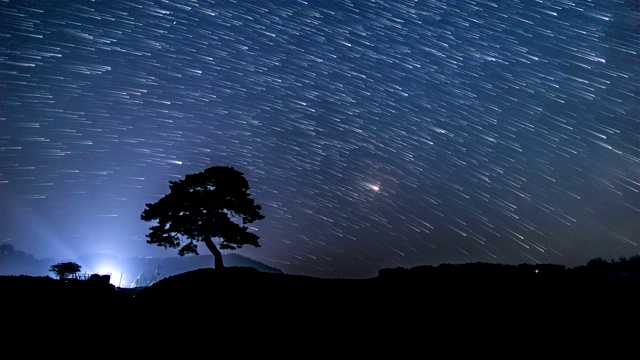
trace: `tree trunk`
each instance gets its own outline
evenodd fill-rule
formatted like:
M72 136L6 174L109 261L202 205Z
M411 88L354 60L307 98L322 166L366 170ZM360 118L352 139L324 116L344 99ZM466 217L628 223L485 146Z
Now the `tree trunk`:
M224 268L222 254L213 241L209 235L205 235L203 241L209 250L213 255L214 257L214 268L216 269L220 269Z

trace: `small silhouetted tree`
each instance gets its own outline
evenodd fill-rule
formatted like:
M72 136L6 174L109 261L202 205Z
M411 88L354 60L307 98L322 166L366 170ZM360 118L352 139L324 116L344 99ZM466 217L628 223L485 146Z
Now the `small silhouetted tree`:
M72 275L76 274L81 271L81 266L74 262L64 262L55 264L50 267L49 271L54 273L59 279L64 279L68 278Z
M243 174L232 167L224 166L215 166L198 173L189 174L182 180L169 182L170 192L155 203L148 203L140 218L145 221L157 221L156 225L150 227L150 232L146 235L148 243L167 248L179 248L178 253L181 257L187 254L198 254L197 242L203 242L214 257L214 268L224 268L221 250L234 250L248 244L259 248L259 236L251 232L245 225L264 218L260 212L261 206L256 204L249 194L249 184ZM213 241L218 238L218 247Z

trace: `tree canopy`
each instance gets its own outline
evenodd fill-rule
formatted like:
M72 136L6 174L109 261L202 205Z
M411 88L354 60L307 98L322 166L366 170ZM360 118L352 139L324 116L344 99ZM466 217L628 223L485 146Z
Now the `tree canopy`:
M63 262L55 264L50 267L49 271L54 273L59 279L65 279L81 271L81 266L74 262Z
M249 192L250 186L243 173L229 166L213 166L199 173L187 174L183 180L169 181L170 192L154 203L148 203L140 216L143 221L156 221L156 225L151 226L147 238L147 243L167 248L177 248L180 256L191 254L198 255L198 243L202 241L214 256L214 268L224 268L221 250L235 250L246 245L260 247L259 236L251 232L245 225L264 218L260 211L262 207L255 203ZM218 246L213 242L217 237Z

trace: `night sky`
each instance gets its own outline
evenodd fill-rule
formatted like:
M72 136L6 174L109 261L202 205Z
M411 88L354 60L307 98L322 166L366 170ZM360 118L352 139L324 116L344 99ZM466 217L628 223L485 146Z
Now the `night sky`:
M53 257L61 260L98 251L124 257L176 257L178 252L145 243L150 224L139 219L144 207L169 192L169 182L216 165L231 166L244 173L266 219L251 224L263 247L244 247L236 252L293 274L323 277L365 278L384 268L479 262L506 264L538 263L580 266L595 258L616 259L640 255L640 3L634 0L537 0L257 1L48 1L0 0L0 242L40 258Z

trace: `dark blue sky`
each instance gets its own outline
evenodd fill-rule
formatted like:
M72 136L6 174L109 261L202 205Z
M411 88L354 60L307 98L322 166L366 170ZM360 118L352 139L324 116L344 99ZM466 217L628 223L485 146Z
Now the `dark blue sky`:
M85 253L106 252L120 256L177 256L177 252L145 244L149 224L139 219L143 208L168 192L168 182L215 165L232 166L244 173L266 218L253 224L263 246L235 251L292 274L355 278L375 276L380 268L474 262L511 264L552 263L575 267L595 258L616 259L640 254L640 5L634 1L125 1L39 1L11 0L0 2L0 242L40 257L71 258Z

